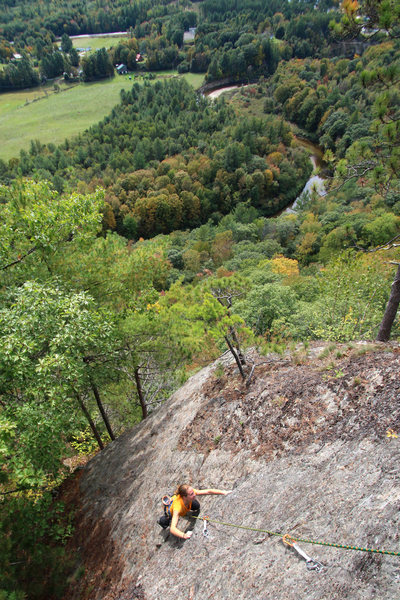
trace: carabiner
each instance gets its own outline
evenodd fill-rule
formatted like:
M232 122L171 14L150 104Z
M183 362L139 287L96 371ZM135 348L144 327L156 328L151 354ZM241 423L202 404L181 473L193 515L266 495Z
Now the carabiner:
M209 534L207 527L207 522L209 518L208 516L204 516L203 519L203 536L208 538Z
M300 556L305 559L306 563L307 570L314 570L320 572L325 566L321 563L313 559L303 550L298 546L295 540L289 534L285 534L282 538L283 543L295 549Z
M320 572L324 567L324 565L318 561L317 561L313 559L310 559L306 561L306 566L308 570L314 570L318 572Z

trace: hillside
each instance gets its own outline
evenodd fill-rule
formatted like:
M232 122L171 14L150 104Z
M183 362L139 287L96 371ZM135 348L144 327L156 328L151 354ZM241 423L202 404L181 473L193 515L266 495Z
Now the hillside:
M300 347L283 355L251 356L257 367L248 386L241 382L228 355L195 374L160 409L97 455L64 489L64 498L77 504L77 528L70 550L76 553L75 573L65 598L93 600L153 600L229 598L257 600L261 598L327 600L377 598L391 600L398 596L400 557L300 543L301 548L325 566L322 572L308 571L304 559L283 544L280 537L210 522L208 538L202 536L203 522L196 522L191 540L183 541L167 535L155 522L162 512L160 498L165 493L171 493L177 483L186 481L197 487L217 487L234 490L228 497L205 496L202 500L202 513L216 520L313 540L399 552L399 439L393 434L400 429L399 380L400 347L398 343L368 345L362 342L340 346L315 342L308 348Z

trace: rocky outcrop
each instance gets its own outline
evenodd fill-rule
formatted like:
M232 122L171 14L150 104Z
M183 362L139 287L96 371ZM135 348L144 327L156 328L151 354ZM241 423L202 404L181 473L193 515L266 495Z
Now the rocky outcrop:
M369 346L361 343L350 346L315 344L309 348L299 348L283 356L252 356L257 367L247 388L227 355L190 378L162 407L132 431L126 433L90 461L80 476L76 538L77 572L65 598L95 600L174 600L178 598L193 600L225 599L330 600L378 598L388 600L400 597L400 557L298 542L302 549L325 566L321 572L307 570L305 560L282 542L281 535L270 535L257 529L304 539L400 552L399 529L400 490L399 475L400 438L393 437L400 431L400 350L398 344ZM217 522L208 524L209 536L204 537L202 520L195 523L192 539L184 541L172 537L155 523L162 513L160 498L182 481L198 487L217 487L234 490L230 496L208 496L201 498L202 512ZM252 529L235 528L222 523L244 526Z

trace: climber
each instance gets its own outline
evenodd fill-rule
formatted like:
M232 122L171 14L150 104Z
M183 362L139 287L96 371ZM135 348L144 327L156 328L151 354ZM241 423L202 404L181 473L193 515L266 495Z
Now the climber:
M179 517L187 515L197 517L200 512L200 504L196 498L196 496L212 494L221 495L228 495L231 491L224 491L217 489L204 489L198 490L186 484L182 484L177 489L174 496L170 499L166 500L163 499L164 509L165 514L160 518L158 522L164 529L170 526L170 532L177 537L184 539L189 539L193 531L183 532L177 528Z

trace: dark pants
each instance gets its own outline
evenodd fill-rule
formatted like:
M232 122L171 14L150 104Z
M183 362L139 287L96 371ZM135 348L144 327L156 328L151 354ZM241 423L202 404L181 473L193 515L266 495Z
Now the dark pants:
M189 517L192 516L198 516L200 512L200 503L195 499L192 503L191 510L187 513ZM169 527L171 522L171 516L166 513L158 520L159 525L164 529L165 529Z

